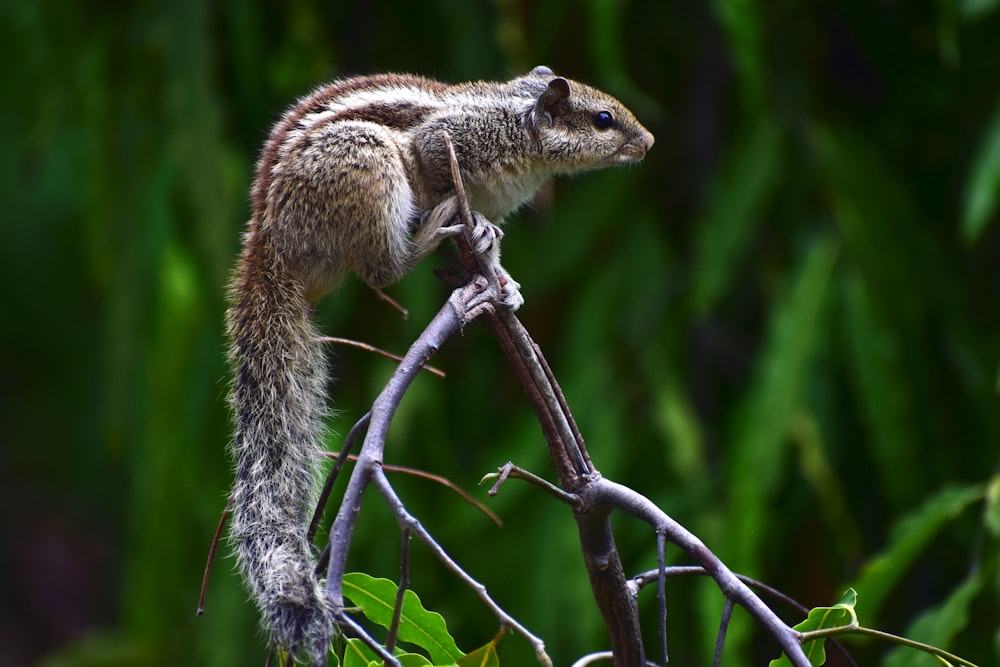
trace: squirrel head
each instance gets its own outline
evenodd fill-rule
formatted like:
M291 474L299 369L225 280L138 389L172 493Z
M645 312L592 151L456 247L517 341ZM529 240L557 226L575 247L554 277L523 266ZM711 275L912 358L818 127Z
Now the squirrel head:
M534 147L559 172L573 172L641 161L654 142L654 137L621 102L609 95L586 85L557 76L551 69L539 65L524 78L531 81L538 92L533 105L525 111L522 121Z

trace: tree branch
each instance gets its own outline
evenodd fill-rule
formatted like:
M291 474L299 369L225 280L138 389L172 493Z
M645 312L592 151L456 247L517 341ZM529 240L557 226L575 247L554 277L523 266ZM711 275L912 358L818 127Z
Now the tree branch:
M457 289L411 347L372 407L365 440L330 532L330 553L326 585L337 619L368 643L370 639L344 611L343 579L350 542L360 509L363 490L373 483L393 511L404 533L415 533L448 569L475 591L485 605L500 619L502 626L512 628L531 643L541 664L551 665L542 641L530 633L491 599L484 586L465 572L406 509L389 483L381 467L387 431L395 411L417 372L451 335L482 314L507 357L537 415L565 496L561 499L571 501L585 563L596 602L609 631L614 667L644 667L646 663L634 594L624 573L608 517L613 510L620 509L648 523L658 535L659 567L657 572L661 613L661 649L666 663L665 541L678 545L713 577L726 597L742 606L773 635L795 667L810 667L800 645L800 634L784 623L735 575L702 542L645 497L628 488L602 478L591 461L584 442L554 375L536 344L512 311L521 303L516 284L499 265L499 230L470 211L449 137L443 136L451 156L459 213L467 232L457 238L461 261L471 276L467 284ZM398 667L398 662L383 650L380 654L387 663ZM513 466L506 466L500 475L512 474ZM724 636L728 618L724 618L720 637Z
M471 588L500 621L501 625L520 634L532 645L540 664L551 667L551 662L544 649L544 643L508 614L490 597L485 587L462 569L406 509L384 474L382 463L387 432L393 416L403 396L422 366L440 347L447 338L460 330L473 317L486 311L487 298L499 298L496 294L483 296L489 285L480 276L463 287L455 290L445 305L412 345L372 407L365 437L341 504L330 531L329 560L326 585L338 623L349 624L353 633L368 644L367 634L346 614L343 596L343 580L351 538L360 510L363 491L370 484L374 484L389 505L403 529L417 535L446 567ZM390 655L382 658L389 664L399 667L398 661Z
M360 509L362 495L377 467L381 465L386 435L392 418L404 393L425 361L430 358L447 338L461 328L464 312L456 304L465 295L467 301L471 300L472 292L481 292L473 283L454 292L449 300L412 345L372 407L365 439L339 509L330 531L331 555L327 572L327 590L338 614L343 610L342 582L351 538Z

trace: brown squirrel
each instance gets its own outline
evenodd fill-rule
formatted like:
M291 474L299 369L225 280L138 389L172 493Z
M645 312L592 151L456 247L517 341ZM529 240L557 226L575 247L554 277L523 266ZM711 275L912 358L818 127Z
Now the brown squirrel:
M547 67L536 67L528 74L507 82L480 82L451 85L411 75L381 74L338 81L320 88L293 106L273 128L257 165L252 194L252 211L231 286L227 319L232 383L229 399L234 415L231 536L245 583L262 616L262 625L273 643L310 662L323 664L334 627L333 611L317 575L306 533L317 495L317 468L322 455L328 367L312 321L313 306L353 271L373 287L396 282L447 237L459 231L445 132L453 144L471 208L496 223L525 202L552 176L640 161L653 144L653 136L614 98L591 87L556 76Z

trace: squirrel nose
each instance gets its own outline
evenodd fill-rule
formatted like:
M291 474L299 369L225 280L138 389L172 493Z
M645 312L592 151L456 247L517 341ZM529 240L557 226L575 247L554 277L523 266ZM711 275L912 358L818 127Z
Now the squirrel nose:
M641 161L652 147L655 141L653 135L642 127L642 132L633 140L628 142L623 148L620 153L620 159L624 162Z
M640 143L643 148L643 153L648 152L652 147L655 141L654 137L649 131L645 131L640 140Z

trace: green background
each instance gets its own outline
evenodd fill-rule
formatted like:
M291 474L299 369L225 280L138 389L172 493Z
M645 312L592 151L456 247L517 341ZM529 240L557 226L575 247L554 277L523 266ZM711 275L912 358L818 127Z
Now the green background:
M982 665L1000 665L997 563L1000 321L1000 10L995 0L952 2L637 1L254 3L177 0L172 2L4 3L0 263L4 318L0 380L0 663L11 665L263 665L265 650L226 548L219 550L203 618L194 616L205 555L230 483L222 324L227 276L238 246L256 152L283 109L326 79L400 69L450 81L508 78L541 63L618 95L657 137L643 165L561 181L507 225L505 265L524 287L523 319L548 356L603 475L643 492L699 535L735 569L760 578L811 606L831 604L849 583L858 587L860 622L944 645ZM544 638L558 666L608 644L591 598L569 510L522 483L509 483L489 504L506 522L502 529L432 482L393 475L408 506L512 614ZM387 461L440 473L485 500L478 478L509 460L551 478L539 430L489 334L476 324L434 360L449 378L421 377L404 402L388 443ZM355 280L324 303L317 318L323 330L402 352L446 298L430 259L389 292L411 310L405 322ZM708 664L723 599L708 582L682 581L669 588L671 664ZM411 583L427 605L445 615L463 650L492 638L497 625L474 598L415 544ZM334 433L345 434L391 372L391 363L351 348L334 349ZM375 494L367 496L349 566L380 576L396 575L399 533ZM725 665L766 664L776 651L737 610ZM655 566L654 538L646 526L616 516L619 544L630 573ZM524 641L510 637L501 644L504 665L533 664ZM881 664L885 643L854 643L860 664ZM655 594L645 591L639 602L654 646ZM890 664L919 665L911 652Z

